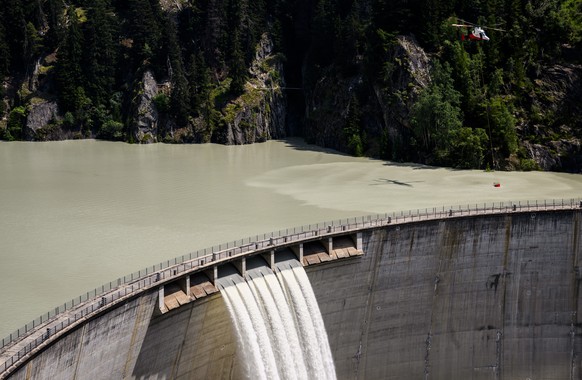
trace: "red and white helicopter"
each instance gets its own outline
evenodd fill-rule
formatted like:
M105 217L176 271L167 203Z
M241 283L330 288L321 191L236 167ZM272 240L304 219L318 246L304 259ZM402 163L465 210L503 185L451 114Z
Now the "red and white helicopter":
M493 30L498 31L505 31L502 29L491 27L479 26L479 25L468 22L461 19L457 20L461 23L453 23L452 26L460 28L464 28L468 30L468 35L461 34L461 40L480 41L488 41L491 39L485 34L485 29Z

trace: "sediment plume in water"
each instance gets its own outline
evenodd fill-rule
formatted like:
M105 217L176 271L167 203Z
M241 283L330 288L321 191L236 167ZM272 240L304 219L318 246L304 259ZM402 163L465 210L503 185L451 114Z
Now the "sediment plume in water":
M231 275L218 280L218 284L228 309L236 331L242 365L248 378L259 379L336 379L335 369L327 336L319 308L308 278L302 266L296 261L296 265L287 262L278 265L276 276L267 266L250 270L244 279L238 275Z

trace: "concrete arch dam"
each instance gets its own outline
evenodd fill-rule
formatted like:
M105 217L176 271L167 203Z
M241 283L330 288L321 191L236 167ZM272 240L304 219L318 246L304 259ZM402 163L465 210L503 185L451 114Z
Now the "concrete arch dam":
M582 240L582 209L573 206L560 209L531 211L510 209L500 212L457 215L451 211L432 218L409 218L405 221L388 219L372 227L308 239L300 243L275 246L261 251L263 265L274 265L279 257L295 254L304 264L323 317L338 379L581 379L582 334L580 295ZM95 315L28 357L8 374L9 379L236 379L243 377L232 325L220 293L212 291L214 276L227 268L245 271L247 264L244 260L226 262L205 273L206 282L199 278L202 272L196 272L144 291ZM180 289L191 289L189 301L180 303ZM195 287L200 297L192 302ZM247 265L256 265L257 254Z

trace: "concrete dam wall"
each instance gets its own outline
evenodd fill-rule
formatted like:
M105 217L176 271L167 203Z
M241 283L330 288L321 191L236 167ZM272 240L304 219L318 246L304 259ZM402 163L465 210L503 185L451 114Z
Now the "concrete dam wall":
M338 372L342 378L393 379L418 378L452 379L582 379L580 356L582 348L579 301L581 237L580 212L562 213L528 213L503 216L475 217L413 224L376 230L366 236L365 256L360 260L348 263L330 264L331 268L310 271L310 277L323 313Z
M343 379L582 379L581 361L582 347L579 300L582 210L568 210L457 217L386 226L362 231L362 255L306 267L326 328L338 378ZM158 291L151 290L93 318L36 354L8 378L15 379L235 379L243 377L235 335L222 296L215 293L162 314L159 308Z

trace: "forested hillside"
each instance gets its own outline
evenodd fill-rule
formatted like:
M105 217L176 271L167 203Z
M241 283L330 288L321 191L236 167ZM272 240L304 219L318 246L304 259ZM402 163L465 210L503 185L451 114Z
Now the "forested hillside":
M68 0L4 0L0 12L0 77L4 78L0 96L0 138L6 140L54 140L70 138L96 138L141 143L153 142L242 144L300 134L311 142L352 154L465 168L582 171L582 0L271 0ZM469 30L452 26L461 19L485 26L491 41L469 41L461 37Z

